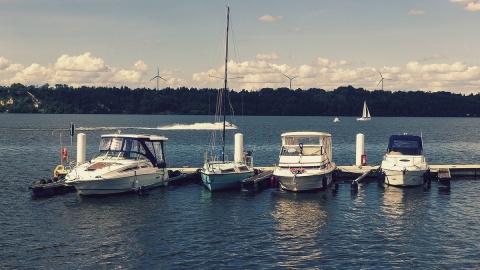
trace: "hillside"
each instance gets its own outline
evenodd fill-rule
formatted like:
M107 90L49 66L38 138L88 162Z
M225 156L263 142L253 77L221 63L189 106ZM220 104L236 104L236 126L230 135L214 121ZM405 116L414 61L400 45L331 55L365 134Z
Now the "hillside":
M480 116L480 95L464 95L445 92L400 91L394 92L377 90L373 91L347 86L338 88L332 91L326 91L322 89L292 90L285 88L272 89L266 88L256 91L229 91L230 110L238 115L343 116L360 116L364 100L366 100L373 117L382 116L447 117ZM0 113L42 113L65 114L162 114L197 115L214 114L218 89L177 88L179 89L166 88L161 90L120 88L112 87L84 87L76 88L58 84L53 87L46 85L40 87L34 86L25 86L21 84L14 84L10 86L0 86Z

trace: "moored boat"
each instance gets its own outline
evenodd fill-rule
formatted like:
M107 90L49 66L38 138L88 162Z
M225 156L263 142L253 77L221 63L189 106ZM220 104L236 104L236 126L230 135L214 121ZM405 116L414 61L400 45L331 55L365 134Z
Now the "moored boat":
M387 152L384 156L379 169L382 180L387 185L403 187L419 186L428 183L430 175L429 174L430 170L423 152L423 142L421 136L405 135L393 135L389 138L389 142Z
M223 190L228 189L239 188L241 180L248 178L254 175L253 160L251 154L243 151L243 135L238 132L235 136L235 149L234 160L230 161L225 153L226 119L226 105L227 103L226 96L228 92L228 41L230 10L227 5L227 12L226 19L227 23L226 32L224 74L224 87L218 93L216 119L224 118L218 123L222 123L221 148L219 153L216 152L216 146L217 130L214 130L212 136L211 147L205 154L204 166L201 170L201 178L204 185L211 191Z
M162 136L150 135L126 134L109 134L101 136L99 152L93 159L86 163L80 164L70 171L65 177L65 183L73 185L79 194L84 195L102 195L135 191L141 188L158 186L167 184L169 176L166 166L164 152L164 144L167 138Z
M296 192L307 191L322 190L326 188L332 183L333 173L336 168L336 164L332 160L332 143L331 134L322 132L288 132L281 135L282 144L278 164L274 167L273 175L278 178L281 188L287 190Z

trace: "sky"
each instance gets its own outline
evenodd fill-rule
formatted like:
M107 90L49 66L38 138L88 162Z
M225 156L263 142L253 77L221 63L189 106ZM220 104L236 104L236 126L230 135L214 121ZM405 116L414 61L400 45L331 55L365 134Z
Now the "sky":
M265 87L273 88L288 87L304 89L317 88L330 90L349 85L371 91L383 89L387 91L443 91L465 94L480 94L480 0L232 0L228 2L209 0L0 0L0 85L9 86L14 83L40 86L45 85L66 84L73 87L86 86L108 86L155 89L158 75L166 80L158 80L160 90L167 87L222 88L225 57L226 6L230 6L229 57L229 89L257 91Z

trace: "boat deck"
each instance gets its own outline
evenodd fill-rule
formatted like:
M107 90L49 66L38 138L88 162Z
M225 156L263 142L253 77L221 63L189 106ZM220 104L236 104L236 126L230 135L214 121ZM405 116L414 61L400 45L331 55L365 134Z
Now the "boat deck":
M454 165L429 165L431 172L434 176L438 176L439 172L449 170L451 178L468 177L480 178L480 164L456 164ZM337 166L339 173L339 178L349 178L354 179L360 175L362 175L366 172L369 171L373 172L366 177L375 177L377 176L375 172L379 169L379 165L367 166L362 166L350 165L348 166ZM273 170L273 167L256 167L257 170L264 171Z

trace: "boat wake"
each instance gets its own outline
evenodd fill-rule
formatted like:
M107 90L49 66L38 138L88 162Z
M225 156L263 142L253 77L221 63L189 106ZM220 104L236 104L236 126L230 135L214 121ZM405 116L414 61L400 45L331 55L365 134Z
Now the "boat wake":
M158 127L157 129L162 130L219 130L223 129L223 123L218 122L220 123L205 123L183 124L178 124L163 126ZM226 124L225 128L228 129L235 129L239 128L235 125L227 122L224 124Z
M196 123L192 124L174 124L155 127L125 127L127 126L121 127L78 127L74 130L79 131L112 131L137 130L221 130L223 127L223 123ZM12 130L28 131L49 130L50 129L21 128L17 129ZM236 125L226 122L226 128L231 130L238 129ZM55 131L67 131L70 129L55 129Z

